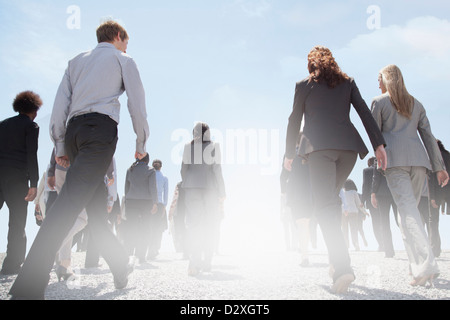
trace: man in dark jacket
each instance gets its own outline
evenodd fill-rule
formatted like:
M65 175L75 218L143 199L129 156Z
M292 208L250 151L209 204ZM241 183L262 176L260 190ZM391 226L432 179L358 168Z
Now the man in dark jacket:
M18 273L25 258L26 248L26 240L25 228L27 216L27 209L28 201L32 201L36 198L39 176L37 156L39 129L38 125L34 122L38 111L42 105L42 100L36 93L29 91L18 93L13 103L13 109L19 115L3 120L0 125L0 209L5 201L9 209L9 225L7 251L0 274L11 275Z
M155 169L149 166L149 155L147 154L143 159L138 159L127 171L125 183L125 203L126 225L125 246L128 252L129 256L136 256L141 264L146 261L146 253L149 241L149 232L151 231L152 215L156 214L158 200L156 178Z
M383 246L383 240L381 220L380 214L378 209L373 207L371 203L372 184L373 180L374 171L376 170L376 157L372 157L368 159L368 167L363 170L362 200L364 205L370 212L372 219L372 223L374 235L378 244L378 251L384 251Z
M441 188L438 183L436 176L437 175L431 174L429 181L430 212L429 223L429 236L433 252L436 257L439 257L441 253L441 240L439 230L439 209L440 207L442 212L444 215L446 203L447 205L447 214L450 214L449 206L450 200L450 187L448 184ZM450 152L446 150L443 144L440 140L437 140L438 145L442 155L445 165L448 171L450 168Z

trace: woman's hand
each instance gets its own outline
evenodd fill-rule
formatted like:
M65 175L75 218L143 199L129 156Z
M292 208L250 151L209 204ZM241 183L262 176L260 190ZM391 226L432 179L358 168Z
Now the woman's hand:
M384 145L380 145L376 148L375 153L375 154L377 161L378 168L381 168L383 171L386 170L387 166L387 157Z
M284 168L289 171L293 170L292 169L292 165L293 159L291 159L285 158L284 163Z
M449 176L446 170L440 170L442 171L438 171L436 175L437 175L438 184L442 187L443 187L447 184L449 180Z

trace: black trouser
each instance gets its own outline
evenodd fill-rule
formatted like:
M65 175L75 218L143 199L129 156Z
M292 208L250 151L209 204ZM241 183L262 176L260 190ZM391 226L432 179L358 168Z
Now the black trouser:
M422 196L418 206L424 225L428 235L433 252L434 256L439 258L441 251L441 243L439 231L439 208L433 208L429 202L428 197Z
M383 250L387 256L393 256L395 253L393 245L392 234L390 224L390 215L391 207L394 212L396 211L395 204L393 198L388 196L377 196L378 212L380 216L383 241Z
M429 232L431 244L432 249L435 256L435 257L439 257L441 253L441 240L439 230L439 208L434 208L430 205L430 222L429 226L430 226Z
M68 170L65 182L55 202L48 212L31 248L23 266L10 291L13 296L32 298L43 298L56 253L81 211L85 208L87 213L92 237L114 276L120 276L126 272L128 257L125 250L108 226L107 221L107 191L104 178L115 151L117 140L117 124L107 116L96 114L88 114L69 121L65 138L65 148L71 164Z
M167 217L165 205L161 203L157 203L157 208L158 208L156 213L150 217L150 232L148 246L148 254L147 254L150 259L157 256L161 247L162 238L163 232L168 228L167 221Z
M129 256L135 255L142 263L145 259L149 238L151 219L152 200L130 199L125 199L126 217L126 230L124 242Z
M27 208L28 202L24 200L28 192L28 181L26 172L19 169L8 167L2 167L0 170L0 209L5 201L9 209L9 227L7 241L8 239L6 256L3 262L2 271L10 273L17 272L24 261L26 252L26 246L27 240L25 230L27 215Z
M379 250L384 250L383 248L384 244L383 243L382 226L380 213L378 208L374 208L371 203L372 202L368 201L367 207L369 210L371 216L373 232L376 240L378 244Z
M219 231L219 200L214 190L191 188L184 189L185 195L185 205L186 211L185 215L187 248L191 265L198 268L204 265L210 265L214 253L215 245L217 240L216 236Z

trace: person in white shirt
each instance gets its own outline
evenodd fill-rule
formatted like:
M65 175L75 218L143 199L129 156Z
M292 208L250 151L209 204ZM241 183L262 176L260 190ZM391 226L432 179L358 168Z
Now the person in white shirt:
M367 241L361 227L361 222L367 213L363 208L363 204L362 203L355 184L353 180L347 179L342 190L341 194L343 214L342 217L342 227L347 246L349 246L349 242L348 231L350 225L350 232L353 246L356 251L360 250L358 234L362 231L361 235L365 245L367 246Z

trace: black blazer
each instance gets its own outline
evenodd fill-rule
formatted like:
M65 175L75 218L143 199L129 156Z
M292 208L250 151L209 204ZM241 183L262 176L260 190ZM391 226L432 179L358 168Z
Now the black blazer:
M313 151L326 150L350 150L359 153L361 160L367 155L368 151L362 139L350 119L350 104L355 108L366 130L374 150L380 145L385 145L385 140L367 105L361 96L358 87L353 79L346 80L334 88L330 88L324 83L308 82L309 77L296 84L293 110L290 116L287 131L285 156L292 160L295 154L295 147L303 116L305 117L303 132L299 148L299 155L305 157Z
M373 172L372 193L375 193L377 198L380 197L388 197L392 198L392 195L388 186L387 183L386 177L381 173L377 170L374 170Z
M19 115L6 119L0 122L0 167L6 168L11 167L19 169L26 173L30 182L30 187L37 187L39 178L38 162L37 158L39 127L36 123L31 120L27 115L19 114Z

